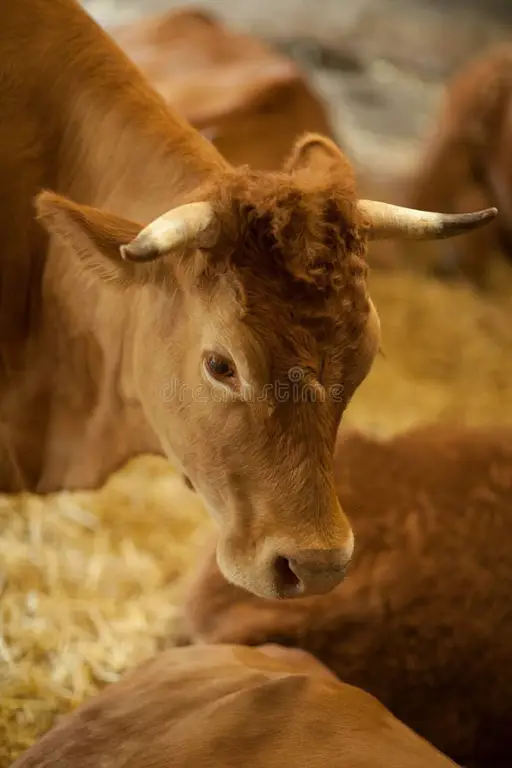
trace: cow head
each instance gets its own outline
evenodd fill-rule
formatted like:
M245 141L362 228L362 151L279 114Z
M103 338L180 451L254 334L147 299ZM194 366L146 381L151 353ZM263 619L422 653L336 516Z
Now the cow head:
M341 581L355 546L350 525L336 497L333 475L333 456L337 429L348 402L368 373L380 345L378 314L368 295L364 257L367 237L435 237L457 233L495 215L491 212L454 217L422 213L357 199L352 169L334 142L311 133L298 141L280 173L253 172L246 168L222 170L187 203L162 215L145 227L47 192L39 195L39 213L49 232L66 240L87 265L113 282L122 295L129 329L134 387L147 418L165 450L188 477L220 525L218 562L227 579L263 597L286 597L326 592Z

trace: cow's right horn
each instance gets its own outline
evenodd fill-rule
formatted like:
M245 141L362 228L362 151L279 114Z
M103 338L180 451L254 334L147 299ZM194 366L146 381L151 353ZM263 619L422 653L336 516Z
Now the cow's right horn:
M140 262L145 262L155 260L171 250L185 246L193 241L213 223L214 214L211 204L206 202L196 202L180 206L167 212L150 223L129 243L120 247L121 256L125 260Z

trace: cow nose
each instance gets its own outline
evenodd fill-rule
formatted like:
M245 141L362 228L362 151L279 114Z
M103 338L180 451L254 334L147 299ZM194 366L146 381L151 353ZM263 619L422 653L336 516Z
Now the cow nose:
M277 590L282 598L301 597L329 592L343 580L352 554L345 549L330 549L328 550L302 550L292 556L281 555L277 557L274 565Z

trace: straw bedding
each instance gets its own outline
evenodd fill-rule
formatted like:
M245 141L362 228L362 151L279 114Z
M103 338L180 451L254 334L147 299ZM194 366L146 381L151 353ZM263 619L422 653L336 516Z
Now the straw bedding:
M0 609L0 766L5 767L51 725L57 715L67 711L107 682L116 680L119 674L173 640L177 577L183 572L209 523L196 494L188 490L163 459L141 456L111 478L99 492L62 493L43 498L30 495L0 498L0 567L2 595Z
M7 768L15 757L50 727L58 715L68 711L105 684L173 640L180 580L212 525L197 496L188 489L162 458L142 457L130 463L97 492L56 494L45 499L27 495L0 499L0 768ZM478 423L512 421L512 291L486 298L473 294L468 288L443 286L415 275L397 274L373 275L370 286L382 319L384 353L348 410L346 422L384 435L416 423L439 418Z

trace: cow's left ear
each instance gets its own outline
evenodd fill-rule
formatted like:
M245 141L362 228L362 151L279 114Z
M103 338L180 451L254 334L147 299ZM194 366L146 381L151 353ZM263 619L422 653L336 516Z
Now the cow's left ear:
M126 282L133 273L134 265L126 262L121 258L120 247L129 243L141 232L143 226L124 218L93 207L78 204L61 195L45 190L38 194L35 200L35 204L38 220L50 234L64 241L77 253L85 268L90 269L104 279L112 281Z

